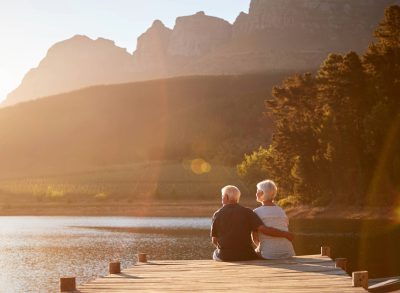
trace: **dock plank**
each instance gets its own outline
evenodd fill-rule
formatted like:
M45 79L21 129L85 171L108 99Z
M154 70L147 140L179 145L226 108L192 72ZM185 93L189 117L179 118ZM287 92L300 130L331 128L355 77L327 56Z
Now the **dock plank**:
M352 287L351 278L343 270L336 268L334 262L328 257L316 255L294 257L286 260L263 260L239 262L217 262L210 260L186 260L150 261L146 263L140 263L130 268L123 270L120 274L108 275L78 287L78 292L86 293L101 292L115 293L138 292L221 292L225 291L242 292L274 292L278 293L289 292L322 292L342 292L346 293L367 292L362 288Z

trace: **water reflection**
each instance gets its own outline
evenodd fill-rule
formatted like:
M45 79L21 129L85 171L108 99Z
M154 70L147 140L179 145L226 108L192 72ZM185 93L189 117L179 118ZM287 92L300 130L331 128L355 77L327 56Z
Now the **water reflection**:
M200 258L208 258L212 249L209 243L207 230L210 224L210 220L206 218L136 218L114 217L0 217L0 293L21 292L58 292L58 281L60 276L77 276L77 282L82 283L99 276L107 274L108 262L112 260L121 260L123 268L133 265L135 261L134 255L139 251L144 251L150 254L155 259L181 258L185 259ZM164 235L156 234L116 232L79 227L89 227L147 227L170 228L187 228L194 229L199 232L188 236L182 235Z
M376 278L400 275L400 252L399 248L400 234L400 225L394 224L390 221L384 220L328 220L324 219L308 220L303 219L301 220L291 220L290 230L298 232L294 242L297 254L315 254L323 244L331 247L331 258L344 257L348 259L347 271L350 273L357 270L368 270L370 278Z
M77 276L78 284L108 273L108 262L114 260L121 260L123 268L134 265L136 252L146 252L154 259L209 259L213 249L209 240L210 218L143 218L121 217L0 217L0 293L23 292L58 292L58 281L60 276ZM317 254L321 245L329 245L332 249L332 257L345 257L349 259L348 270L368 270L371 277L378 277L400 275L400 252L398 248L400 237L399 226L386 221L328 220L292 220L289 228L297 234L294 243L297 254Z

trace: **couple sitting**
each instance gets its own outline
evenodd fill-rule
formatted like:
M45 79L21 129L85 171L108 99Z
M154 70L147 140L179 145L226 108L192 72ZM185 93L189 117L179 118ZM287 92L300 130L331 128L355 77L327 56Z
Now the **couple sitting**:
M275 259L291 257L295 255L293 247L291 242L293 238L292 233L288 232L288 219L284 211L272 202L277 192L277 188L273 181L269 180L265 180L257 184L257 191L256 195L257 199L262 205L253 211L238 204L240 197L240 191L237 187L230 185L223 187L221 191L222 195L222 208L215 212L212 219L211 235L212 241L216 248L213 255L213 260L224 261L240 261L264 258L265 259ZM256 246L255 251L252 245Z

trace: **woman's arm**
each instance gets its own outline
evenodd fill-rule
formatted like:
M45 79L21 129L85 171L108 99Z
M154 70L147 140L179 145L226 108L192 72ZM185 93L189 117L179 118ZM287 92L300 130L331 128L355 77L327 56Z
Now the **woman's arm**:
M270 227L268 227L264 225L261 225L256 229L260 232L266 235L272 236L275 237L282 237L287 239L290 241L292 241L294 237L294 235L290 232L284 231Z
M217 237L212 237L212 244L217 248L221 248L219 247L218 238Z
M251 233L253 244L256 246L254 247L258 247L259 243L260 243L259 238L258 231L252 231L252 235Z

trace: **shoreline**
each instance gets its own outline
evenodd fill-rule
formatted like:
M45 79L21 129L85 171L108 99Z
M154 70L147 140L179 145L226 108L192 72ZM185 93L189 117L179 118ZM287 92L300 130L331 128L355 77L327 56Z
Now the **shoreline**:
M55 203L48 203L40 205L28 206L21 205L17 206L0 206L0 216L99 216L144 217L212 217L213 213L221 207L220 201L200 200L198 201L144 201L138 202L98 203L78 205ZM320 207L298 206L285 209L287 214L290 219L372 219L395 220L400 221L400 212L396 212L392 207L368 207L336 206ZM254 208L259 206L253 202L242 201L241 204L250 208Z

